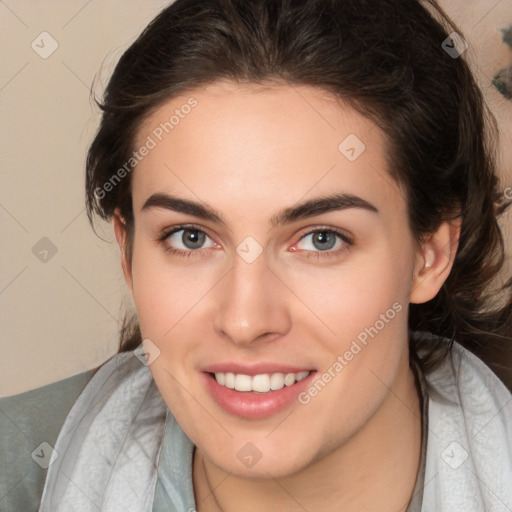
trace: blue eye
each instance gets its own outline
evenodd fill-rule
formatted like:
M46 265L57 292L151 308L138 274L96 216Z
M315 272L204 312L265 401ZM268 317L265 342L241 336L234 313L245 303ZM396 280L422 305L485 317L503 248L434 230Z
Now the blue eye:
M189 257L199 249L211 247L216 245L212 242L205 247L203 245L208 236L205 232L192 226L176 226L170 230L164 232L158 239L164 246L164 250L180 256Z
M297 245L298 245L303 241L309 239L311 241L307 244L310 248L300 249L306 253L306 257L313 257L317 258L337 256L353 244L352 240L345 234L333 228L321 228L307 233L302 237Z
M338 238L339 240L339 236L335 233L328 231L315 231L304 236L301 240L304 240L311 236L311 245L316 249L323 251L332 249L336 244Z
M196 229L180 229L174 231L166 237L170 240L172 240L174 236L173 244L176 244L178 242L185 246L184 250L191 249L189 250L200 249L204 242L207 236L204 232ZM181 231L181 236L176 236L180 233Z

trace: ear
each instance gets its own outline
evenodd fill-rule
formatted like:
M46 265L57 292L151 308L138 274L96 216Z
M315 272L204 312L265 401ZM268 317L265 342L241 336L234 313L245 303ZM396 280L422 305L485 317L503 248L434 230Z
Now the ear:
M459 241L461 222L461 218L454 221L447 221L442 223L436 232L428 236L422 244L417 254L416 263L411 287L410 298L410 303L424 303L434 298L439 291L449 275L453 265Z
M124 218L121 216L119 208L115 208L113 215L113 225L116 239L120 249L121 257L121 264L125 280L133 297L131 262L128 261L127 254L127 230Z

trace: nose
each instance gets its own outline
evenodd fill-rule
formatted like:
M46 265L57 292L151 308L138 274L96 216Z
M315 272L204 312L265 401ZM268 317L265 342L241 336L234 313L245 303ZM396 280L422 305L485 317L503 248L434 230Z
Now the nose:
M291 327L290 312L287 306L286 288L276 275L267 265L266 260L262 254L253 263L248 263L236 254L232 270L225 277L216 297L217 308L214 316L213 325L216 332L221 336L228 339L232 343L239 346L259 346L262 341L270 342L284 335Z

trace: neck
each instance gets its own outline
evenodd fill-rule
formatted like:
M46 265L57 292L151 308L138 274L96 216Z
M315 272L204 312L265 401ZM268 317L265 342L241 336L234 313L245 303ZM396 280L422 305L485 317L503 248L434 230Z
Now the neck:
M382 512L405 512L412 497L420 462L422 429L420 396L416 386L413 372L407 364L407 371L398 376L386 397L367 423L345 443L300 471L279 479L249 479L231 475L214 465L197 448L194 457L193 480L198 512L227 512L243 510L249 512L274 509L290 511L316 510L354 512L362 510L378 510Z

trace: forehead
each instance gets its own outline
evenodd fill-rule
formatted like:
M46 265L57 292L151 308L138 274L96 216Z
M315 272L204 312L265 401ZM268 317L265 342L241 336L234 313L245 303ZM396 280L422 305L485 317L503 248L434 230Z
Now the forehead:
M170 99L145 119L138 131L135 149L148 145L152 147L136 166L132 179L134 209L140 208L145 198L156 192L181 193L193 199L215 196L217 200L245 198L247 207L263 202L293 203L310 194L317 195L340 190L364 196L375 203L399 202L403 195L387 171L388 167L387 137L375 124L345 103L320 89L309 86L242 84L224 81L192 90Z

